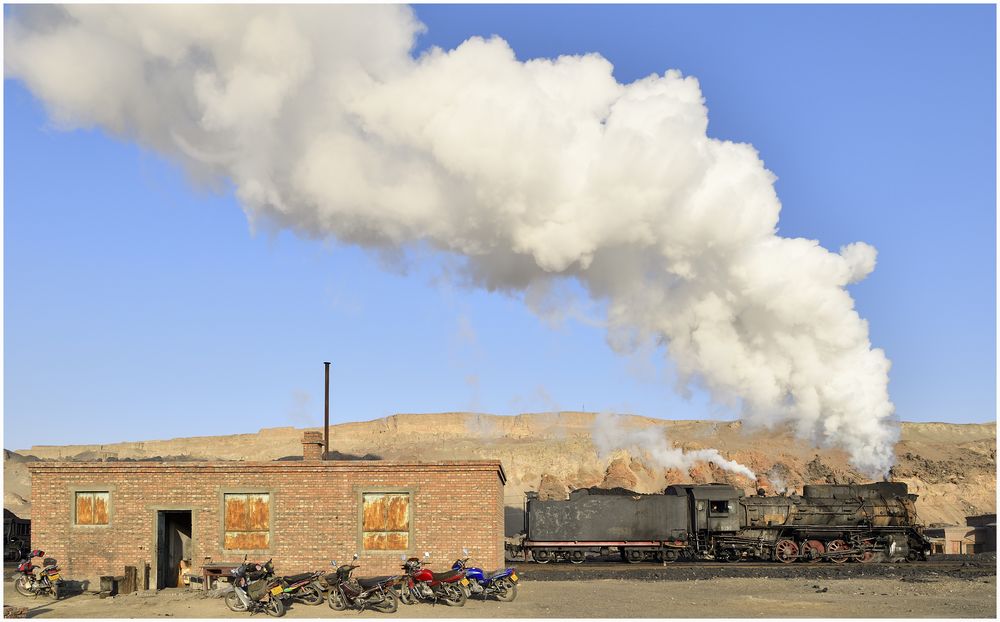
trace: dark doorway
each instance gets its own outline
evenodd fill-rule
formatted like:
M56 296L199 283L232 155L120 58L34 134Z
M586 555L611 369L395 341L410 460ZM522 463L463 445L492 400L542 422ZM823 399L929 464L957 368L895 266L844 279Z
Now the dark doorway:
M192 512L188 510L180 511L157 511L157 534L156 589L182 587L181 577L182 561L190 568L192 549L191 537L192 533Z

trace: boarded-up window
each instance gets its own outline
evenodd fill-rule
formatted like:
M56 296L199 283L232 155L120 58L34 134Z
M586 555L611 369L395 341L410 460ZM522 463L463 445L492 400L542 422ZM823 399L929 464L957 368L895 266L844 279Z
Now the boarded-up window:
M363 549L368 550L409 550L410 514L410 493L380 493L365 493L361 496L363 501L362 514L362 531Z
M109 514L108 510L109 498L109 492L105 491L89 491L85 492L76 492L75 499L75 524L80 525L109 525Z
M225 493L224 498L225 513L224 520L224 548L239 550L260 550L269 548L270 510L269 493Z

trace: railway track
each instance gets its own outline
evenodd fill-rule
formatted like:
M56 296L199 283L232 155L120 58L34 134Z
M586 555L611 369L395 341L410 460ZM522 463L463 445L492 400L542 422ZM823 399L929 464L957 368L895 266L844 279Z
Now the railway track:
M705 580L715 578L777 578L784 579L893 578L915 582L931 582L943 577L974 579L996 575L996 561L942 560L909 563L831 564L826 563L814 564L805 563L785 564L770 562L676 562L665 565L654 563L625 564L618 561L596 561L578 564L564 562L543 564L524 562L513 562L518 574L527 580L552 581L602 579L633 580Z

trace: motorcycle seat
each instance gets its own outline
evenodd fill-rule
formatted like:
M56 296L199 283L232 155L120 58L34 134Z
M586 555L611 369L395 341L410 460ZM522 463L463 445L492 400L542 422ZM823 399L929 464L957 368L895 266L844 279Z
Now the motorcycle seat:
M462 571L457 571L453 570L439 573L436 572L432 572L432 576L435 581L441 582L455 577L458 575L462 574Z
M282 577L282 579L290 583L294 583L300 581L313 578L313 573L307 572L294 575L286 576Z
M379 576L375 577L361 578L357 579L357 581L360 586L365 589L369 589L377 585L388 581L394 578L393 576Z

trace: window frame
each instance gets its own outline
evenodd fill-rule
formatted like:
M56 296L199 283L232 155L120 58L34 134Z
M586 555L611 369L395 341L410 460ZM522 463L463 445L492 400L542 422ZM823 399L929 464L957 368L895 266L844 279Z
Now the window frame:
M415 544L415 515L418 487L410 486L361 486L355 485L354 489L357 508L356 535L356 547L359 554L379 556L387 555L397 557L401 554L414 555L417 548ZM365 494L409 494L408 508L409 516L408 524L407 549L396 549L388 550L366 549L364 545L364 498Z
M93 484L69 486L70 524L71 529L87 530L100 529L107 529L113 526L115 519L115 507L114 500L116 489L113 485L98 483ZM81 524L77 522L77 495L81 493L106 493L108 497L107 508L108 522L103 524Z
M731 513L730 508L731 500L709 500L708 504L709 514L711 516L729 516ZM721 510L716 508L716 504L722 504L723 508Z
M270 553L274 546L274 526L276 495L274 489L264 488L221 488L218 495L219 507L219 549L223 554L236 553L253 554ZM239 548L226 548L225 544L226 524L226 495L236 495L234 494L253 495L268 495L268 547L255 549Z

